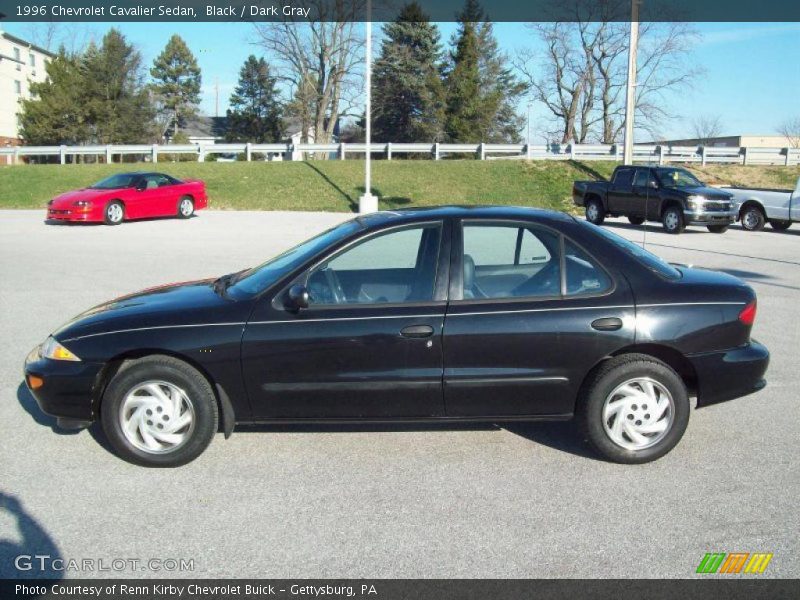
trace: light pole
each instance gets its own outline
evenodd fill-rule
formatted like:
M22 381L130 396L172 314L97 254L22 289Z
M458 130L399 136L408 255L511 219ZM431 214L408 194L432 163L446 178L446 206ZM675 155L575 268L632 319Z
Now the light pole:
M636 98L637 56L639 28L639 0L631 0L631 7L630 37L629 46L625 121L624 138L624 153L623 160L624 164L633 164L633 150L634 118Z
M366 149L365 172L365 192L359 199L359 213L368 213L378 211L378 198L371 193L371 81L372 59L372 34L371 11L371 0L366 0L366 46L365 55L366 61L365 92L365 133Z

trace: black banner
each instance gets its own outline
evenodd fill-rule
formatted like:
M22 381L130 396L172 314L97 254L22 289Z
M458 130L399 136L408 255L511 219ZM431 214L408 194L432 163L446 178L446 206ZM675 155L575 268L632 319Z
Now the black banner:
M798 580L746 579L735 577L729 579L721 578L685 580L410 580L294 580L284 579L262 580L111 580L0 580L0 598L11 599L81 600L91 598L106 600L168 600L308 599L342 600L349 599L403 600L407 599L466 600L492 599L505 600L544 598L570 600L582 598L647 599L705 599L722 598L726 600L781 599L798 598Z
M4 20L34 22L134 22L200 22L273 21L290 20L299 22L320 21L391 21L408 0L373 0L368 8L367 0L80 0L0 0L0 14ZM793 22L800 21L800 2L784 0L637 0L640 22ZM631 21L632 0L487 0L481 3L489 18L495 22L588 21ZM431 21L453 21L464 6L464 0L417 0Z

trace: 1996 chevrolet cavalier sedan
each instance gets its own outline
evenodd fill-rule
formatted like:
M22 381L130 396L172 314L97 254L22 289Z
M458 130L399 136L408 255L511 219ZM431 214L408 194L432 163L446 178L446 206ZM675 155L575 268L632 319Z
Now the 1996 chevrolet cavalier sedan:
M586 437L603 457L628 464L651 461L670 451L682 437L689 419L691 396L702 406L746 395L765 386L768 349L749 338L757 308L754 291L735 277L706 270L674 267L611 232L560 213L527 209L445 207L372 214L345 222L258 266L218 278L153 288L97 306L70 321L29 354L24 368L27 384L44 412L57 417L62 426L81 427L99 419L114 448L126 459L148 466L178 466L202 454L220 425L227 437L237 423L327 421L469 421L558 420L576 417Z

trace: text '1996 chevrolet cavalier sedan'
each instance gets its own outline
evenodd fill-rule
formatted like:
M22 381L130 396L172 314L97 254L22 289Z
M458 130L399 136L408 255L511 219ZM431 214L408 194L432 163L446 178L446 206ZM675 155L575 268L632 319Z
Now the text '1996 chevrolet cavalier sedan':
M99 420L113 447L126 459L146 466L178 466L200 456L219 427L228 437L237 423L358 422L495 422L577 419L585 437L604 458L624 463L643 463L663 456L677 444L687 427L692 396L701 407L761 390L769 358L767 349L749 337L757 311L754 290L733 276L701 269L674 267L618 235L562 213L520 208L482 207L439 207L364 215L330 229L255 268L211 279L153 288L97 306L64 325L30 353L24 366L26 382L42 410L67 427L82 427Z

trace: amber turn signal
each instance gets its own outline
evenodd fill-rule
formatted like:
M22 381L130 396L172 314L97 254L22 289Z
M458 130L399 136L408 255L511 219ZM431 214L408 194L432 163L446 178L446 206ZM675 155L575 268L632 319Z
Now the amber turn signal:
M27 374L27 380L28 386L33 390L40 388L44 385L44 381L41 377L31 374Z

